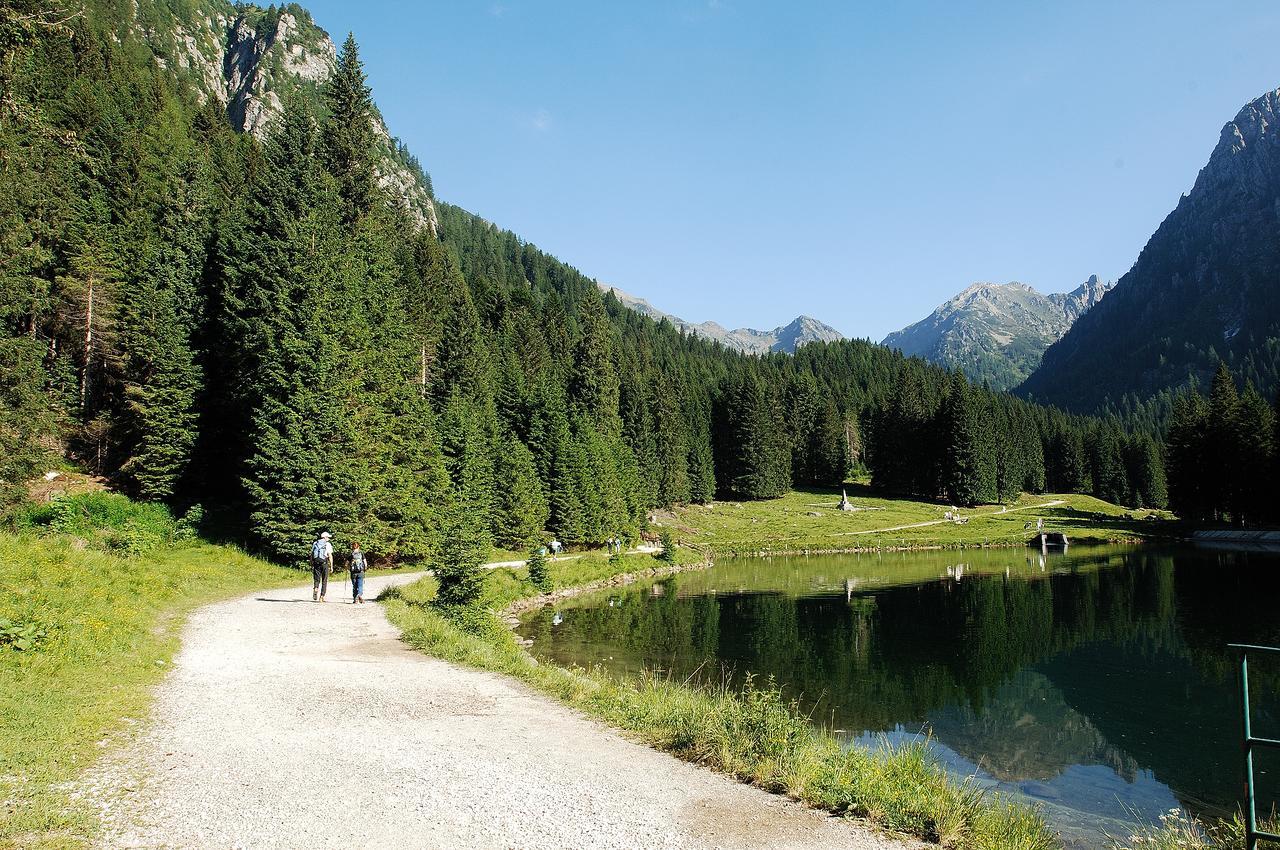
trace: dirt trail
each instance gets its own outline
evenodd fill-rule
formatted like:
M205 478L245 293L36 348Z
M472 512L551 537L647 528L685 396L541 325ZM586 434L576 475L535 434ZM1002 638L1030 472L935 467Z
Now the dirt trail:
M901 530L931 526L950 523L954 520L940 519L884 528L840 533L838 536L851 536L891 532ZM984 513L976 513L967 515L968 519L998 516L1023 511L1054 507L1065 504L1065 500L1055 500L1041 504L1025 506L1003 510Z
M190 617L171 673L158 689L152 719L89 776L83 790L103 809L104 847L258 848L478 848L545 847L606 848L902 848L911 846L722 777L638 744L504 677L457 667L409 650L377 604L354 606L341 599L340 581L326 604L310 603L310 587L268 591L199 609ZM415 576L370 578L368 596Z

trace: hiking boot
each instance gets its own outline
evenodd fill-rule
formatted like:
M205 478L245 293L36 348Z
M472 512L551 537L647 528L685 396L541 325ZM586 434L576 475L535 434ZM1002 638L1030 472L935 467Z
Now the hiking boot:
M319 601L319 599L318 592L314 591L313 592L313 602L315 602Z
M365 600L364 601L363 596L358 597L359 604L363 604Z

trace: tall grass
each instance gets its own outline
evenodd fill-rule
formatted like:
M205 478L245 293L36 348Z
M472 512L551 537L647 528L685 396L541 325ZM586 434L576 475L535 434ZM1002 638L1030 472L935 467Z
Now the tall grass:
M1245 847L1245 829L1242 817L1238 814L1231 819L1207 823L1198 820L1181 809L1172 809L1160 817L1158 822L1124 837L1111 837L1112 850L1238 850ZM1274 833L1280 828L1280 822L1273 817L1266 823L1261 825L1267 831ZM1262 840L1258 845L1261 850L1280 850L1280 844Z
M533 661L494 613L528 585L516 570L490 577L485 605L455 610L435 605L431 578L383 595L389 617L403 630L405 640L423 651L452 662L513 676L658 748L764 788L836 813L865 818L884 828L934 841L948 847L982 850L1043 850L1059 846L1037 811L954 780L932 757L925 743L895 745L885 742L875 750L843 746L834 736L810 723L772 683L750 680L742 690L723 685L697 686L653 675L630 679L613 678L598 670L572 670ZM565 587L569 574L595 576L609 564L558 562L550 565L557 584ZM619 569L634 569L639 562L633 557Z
M135 504L111 494L92 494L29 510L19 518L20 534L0 534L0 618L41 635L28 649L0 645L0 847L71 847L84 845L94 833L94 814L68 797L65 786L101 753L100 743L146 717L150 687L160 679L178 644L178 634L185 612L202 603L264 586L297 582L297 573L272 566L233 549L192 540L161 506Z

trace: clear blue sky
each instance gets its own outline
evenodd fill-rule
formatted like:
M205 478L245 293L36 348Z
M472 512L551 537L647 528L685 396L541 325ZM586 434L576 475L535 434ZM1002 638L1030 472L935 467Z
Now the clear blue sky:
M600 280L613 283L687 319L768 329L806 312L851 335L876 338L920 318L971 282L1022 280L1045 292L1072 289L1092 273L1111 280L1126 272L1155 228L1192 184L1227 121L1251 98L1280 86L1280 4L1265 2L770 3L741 0L657 0L645 3L501 0L410 3L309 0L305 4L336 39L355 31L383 115L431 172L437 195L494 221Z

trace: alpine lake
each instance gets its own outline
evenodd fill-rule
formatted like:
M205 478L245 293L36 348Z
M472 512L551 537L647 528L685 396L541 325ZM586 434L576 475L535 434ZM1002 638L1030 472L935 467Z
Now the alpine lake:
M935 754L956 776L1035 803L1069 848L1106 846L1106 835L1124 836L1175 808L1200 816L1230 815L1241 801L1243 785L1238 659L1228 643L1280 645L1280 555L1196 548L1074 547L1058 553L1029 549L985 549L827 556L731 558L709 568L566 600L526 615L518 629L536 656L562 665L603 668L622 677L655 670L681 680L741 683L748 674L773 682L812 719L854 747L925 737ZM1250 656L1254 735L1280 738L1280 659ZM1254 764L1260 801L1280 799L1280 751L1259 751Z

